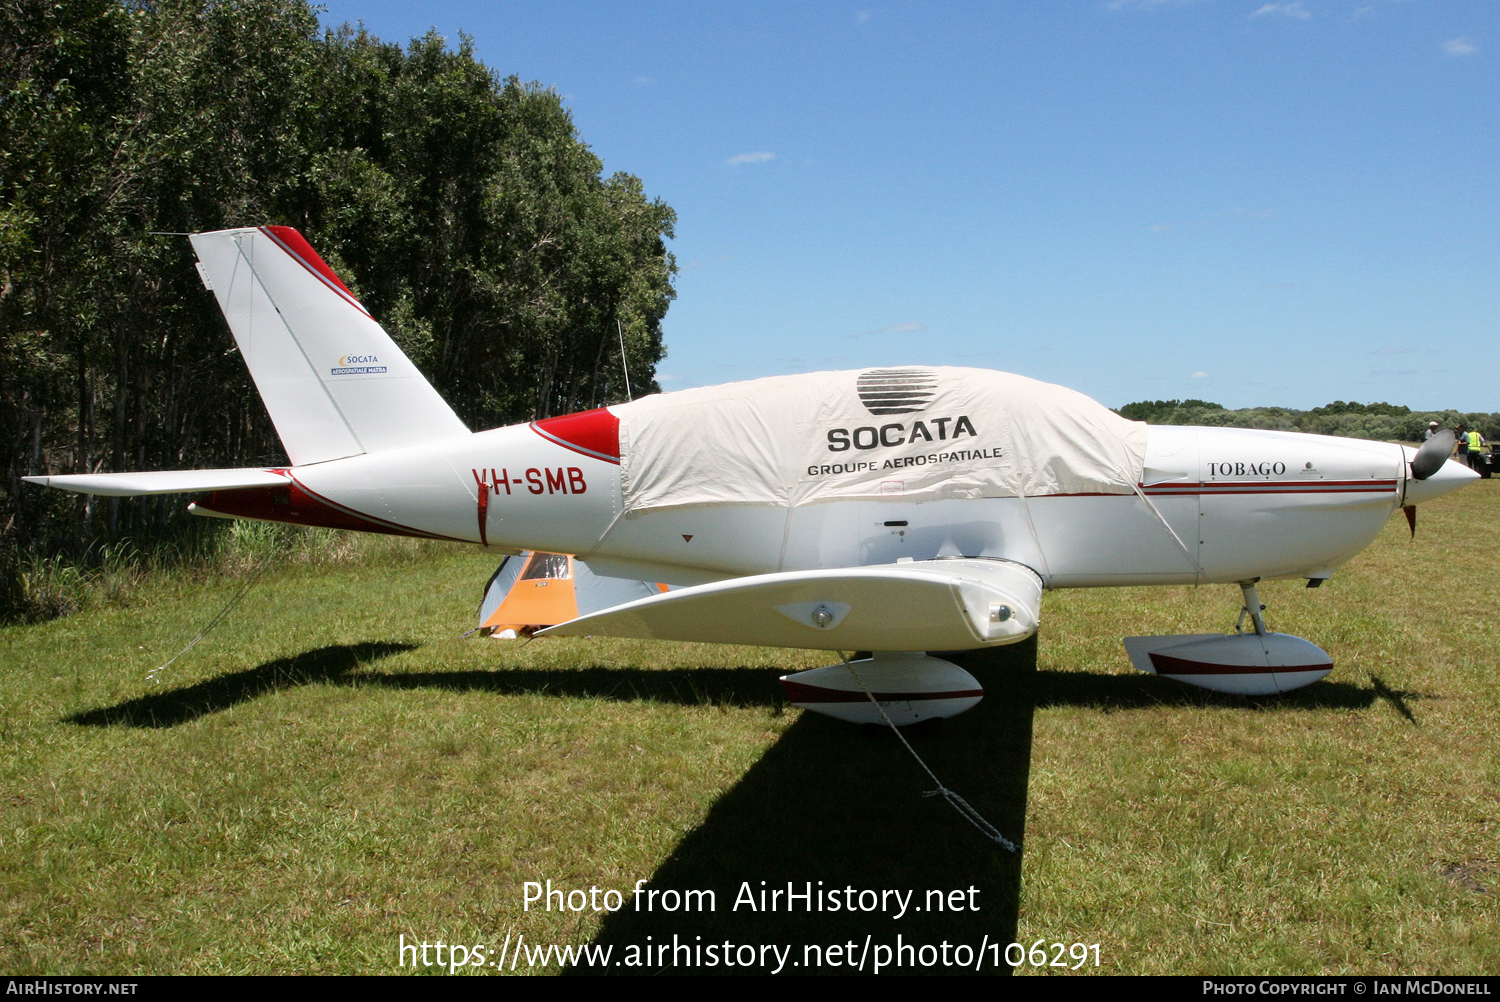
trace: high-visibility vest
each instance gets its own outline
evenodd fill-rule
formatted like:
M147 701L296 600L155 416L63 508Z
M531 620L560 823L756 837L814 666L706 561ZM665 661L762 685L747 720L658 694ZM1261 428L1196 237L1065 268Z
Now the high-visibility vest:
M1482 445L1482 435L1477 431L1470 431L1468 434L1468 447L1470 451L1475 452L1481 451Z

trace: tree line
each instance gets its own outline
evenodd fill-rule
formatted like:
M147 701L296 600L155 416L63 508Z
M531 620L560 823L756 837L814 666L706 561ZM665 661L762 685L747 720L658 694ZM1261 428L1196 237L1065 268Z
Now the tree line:
M172 234L258 224L286 224L299 228L469 425L477 429L624 400L624 361L638 393L656 391L655 367L664 354L660 325L673 295L673 210L625 172L606 176L555 91L501 76L477 60L467 36L454 49L433 33L400 46L348 26L325 31L306 0L0 0L0 464L0 563L26 549L86 551L91 541L165 530L183 507L169 502L94 502L20 484L23 474L283 463L277 438L211 295L201 287L187 239Z
M1421 442L1430 421L1437 421L1441 427L1478 429L1488 442L1500 438L1500 413L1462 412L1456 410L1414 411L1403 405L1337 401L1307 410L1277 407L1258 407L1230 410L1219 404L1197 399L1137 401L1121 407L1116 411L1126 418L1154 424L1233 427L1276 430L1386 441Z

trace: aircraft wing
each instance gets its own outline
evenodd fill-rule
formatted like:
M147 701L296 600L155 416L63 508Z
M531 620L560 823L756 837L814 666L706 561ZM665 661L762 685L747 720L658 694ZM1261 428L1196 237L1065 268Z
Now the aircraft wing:
M834 650L920 651L974 649L1025 640L1037 629L1042 582L1038 576L1023 564L995 559L953 559L754 575L680 589L627 603L540 631L537 635L593 635Z
M279 486L291 482L286 475L265 469L220 469L131 473L117 473L22 477L27 482L86 494L110 496L132 496L180 493L193 493L249 487Z

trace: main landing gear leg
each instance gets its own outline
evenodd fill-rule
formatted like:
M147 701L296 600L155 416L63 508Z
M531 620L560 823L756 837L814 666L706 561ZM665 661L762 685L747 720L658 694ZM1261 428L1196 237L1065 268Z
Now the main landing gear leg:
M1259 578L1239 582L1243 595L1243 605L1235 626L1236 633L1243 633L1243 625L1247 615L1251 621L1255 635L1264 636L1268 633L1262 612L1267 608L1261 603L1255 586Z

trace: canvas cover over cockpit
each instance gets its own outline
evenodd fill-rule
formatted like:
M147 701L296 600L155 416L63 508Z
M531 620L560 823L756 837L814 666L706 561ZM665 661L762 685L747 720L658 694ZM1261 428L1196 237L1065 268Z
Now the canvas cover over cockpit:
M1067 388L1010 373L961 367L910 367L789 375L656 395L611 409L618 417L625 513L690 505L751 504L797 507L832 500L881 497L918 501L964 498L1133 493L1142 475L1148 431L1145 423L1126 420L1085 395Z

